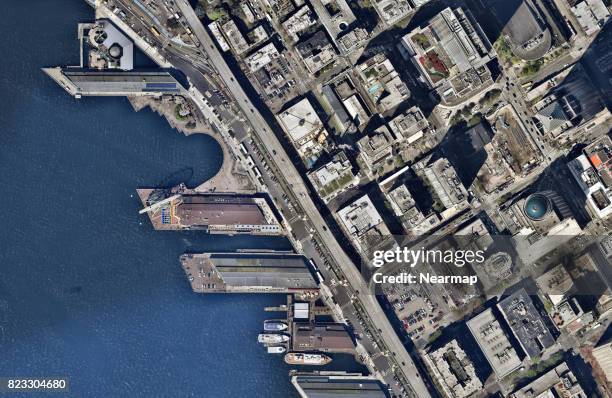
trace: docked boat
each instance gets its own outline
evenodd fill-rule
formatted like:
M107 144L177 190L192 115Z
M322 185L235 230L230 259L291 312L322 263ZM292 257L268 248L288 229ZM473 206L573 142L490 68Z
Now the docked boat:
M258 337L258 341L261 343L267 344L274 343L281 343L286 342L289 340L289 336L285 334L264 333L260 333Z
M267 348L267 352L270 354L281 354L285 352L286 350L286 348L282 346L271 346Z
M284 323L279 321L264 321L264 330L267 331L277 332L286 330L288 326Z
M290 352L285 355L284 359L287 364L294 365L311 365L316 366L325 365L331 362L333 360L328 356L323 354L313 353L300 353Z

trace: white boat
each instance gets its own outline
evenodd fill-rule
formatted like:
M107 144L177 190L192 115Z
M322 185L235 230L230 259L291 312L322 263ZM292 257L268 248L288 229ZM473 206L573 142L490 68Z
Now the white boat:
M285 355L284 359L287 364L296 365L325 365L331 362L333 360L328 356L323 354L305 353L296 353L292 352Z
M265 321L264 324L264 330L267 331L277 332L286 330L288 328L287 324L284 323L279 321Z
M271 346L267 348L267 352L270 354L281 354L285 352L286 350L286 348L282 346Z
M267 344L274 343L281 343L286 342L289 340L289 336L285 334L264 333L260 333L258 337L258 341L261 343Z

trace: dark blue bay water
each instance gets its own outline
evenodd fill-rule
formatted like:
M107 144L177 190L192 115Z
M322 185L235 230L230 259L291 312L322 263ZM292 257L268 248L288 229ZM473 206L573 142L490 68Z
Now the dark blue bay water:
M187 138L169 128L166 121L149 111L134 113L126 100L117 98L72 99L40 71L40 67L78 62L77 23L93 19L93 11L82 0L5 0L0 2L0 55L0 198L2 221L0 231L0 376L70 376L71 396L86 397L144 396L149 397L296 397L280 357L270 358L255 341L265 315L262 307L282 303L284 296L203 296L192 293L177 260L184 250L234 250L240 248L289 248L283 239L226 238L194 233L165 233L153 231L147 219L137 214L140 207L134 191L136 187L159 184L184 176L192 186L214 175L222 162L220 149L213 139L203 136ZM331 364L336 368L359 369L345 357Z

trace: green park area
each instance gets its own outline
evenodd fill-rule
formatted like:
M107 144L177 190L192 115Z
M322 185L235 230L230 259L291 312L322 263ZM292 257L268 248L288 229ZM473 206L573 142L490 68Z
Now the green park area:
M228 16L227 12L224 8L220 7L217 7L210 10L207 10L207 17L212 21L214 21L225 18Z
M427 50L431 45L431 44L428 39L425 35L421 33L417 33L412 36L411 39L420 46L423 50Z
M506 66L512 66L517 64L522 61L512 53L510 46L502 34L494 43L494 48L496 51L501 62Z
M182 108L181 104L177 104L174 109L174 113L177 120L183 121L187 120L187 115L181 115L181 112Z

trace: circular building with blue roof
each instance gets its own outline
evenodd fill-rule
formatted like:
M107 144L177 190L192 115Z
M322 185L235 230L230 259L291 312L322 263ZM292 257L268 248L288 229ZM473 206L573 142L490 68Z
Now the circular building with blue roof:
M551 201L544 195L539 193L535 193L528 197L524 204L524 212L526 216L530 219L534 221L538 221L543 219L550 211L552 207Z

